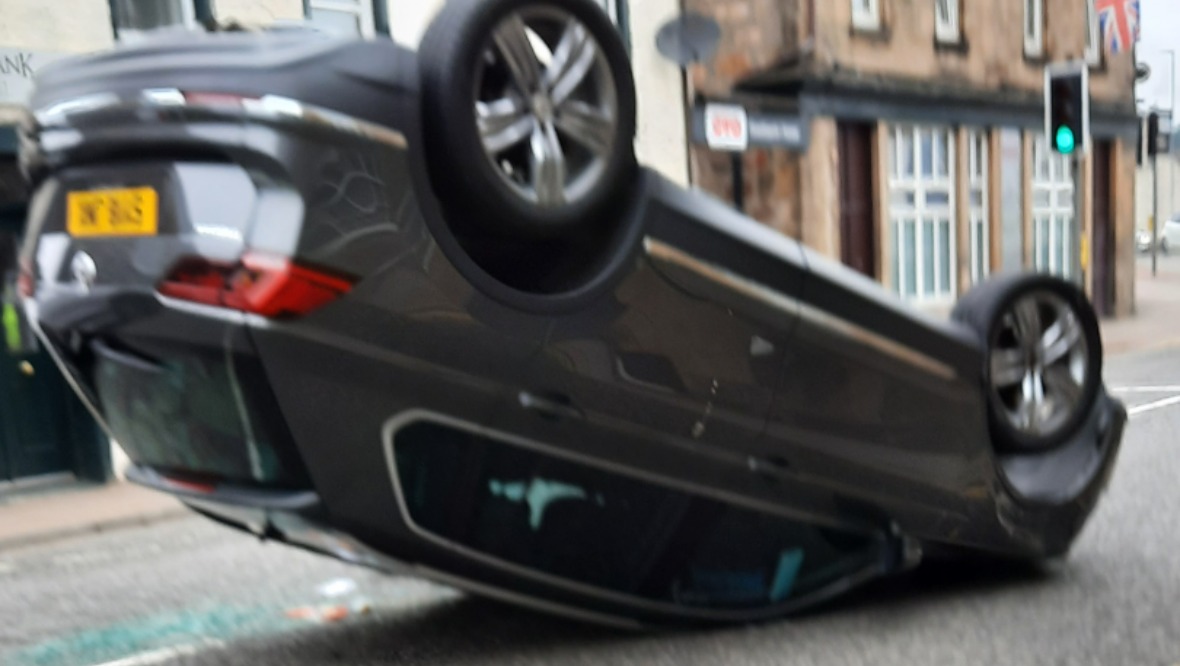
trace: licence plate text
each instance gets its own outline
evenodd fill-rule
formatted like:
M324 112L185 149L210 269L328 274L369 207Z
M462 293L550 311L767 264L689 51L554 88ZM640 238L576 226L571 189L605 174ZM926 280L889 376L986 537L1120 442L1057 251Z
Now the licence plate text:
M69 192L67 203L67 230L72 237L132 236L150 236L158 233L158 193L151 187L130 188Z

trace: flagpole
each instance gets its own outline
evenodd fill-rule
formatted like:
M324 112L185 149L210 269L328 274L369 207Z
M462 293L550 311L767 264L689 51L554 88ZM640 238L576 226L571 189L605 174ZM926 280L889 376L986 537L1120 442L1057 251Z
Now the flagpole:
M1173 155L1172 137L1169 135L1167 160L1170 186L1170 193L1169 198L1170 208L1166 211L1169 219L1178 212L1176 204L1176 183L1175 162ZM1170 56L1171 92L1170 116L1172 120L1169 124L1169 132L1174 134L1175 130L1176 90L1176 68L1175 50L1169 49L1165 51Z

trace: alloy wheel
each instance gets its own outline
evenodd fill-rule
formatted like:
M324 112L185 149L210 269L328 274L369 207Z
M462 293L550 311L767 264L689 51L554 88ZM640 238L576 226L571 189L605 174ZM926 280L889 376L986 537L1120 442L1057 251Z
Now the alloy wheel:
M603 177L617 137L619 106L614 79L602 49L585 24L568 12L554 7L527 7L505 16L497 25L482 56L476 78L475 103L476 120L484 152L502 179L521 197L532 204L550 208L575 203L587 195Z
M1038 291L1019 297L1001 317L1001 324L992 341L989 360L990 390L1003 418L1020 433L1037 438L1049 438L1067 425L1080 406L1090 370L1087 340L1075 311L1063 297L1047 291Z

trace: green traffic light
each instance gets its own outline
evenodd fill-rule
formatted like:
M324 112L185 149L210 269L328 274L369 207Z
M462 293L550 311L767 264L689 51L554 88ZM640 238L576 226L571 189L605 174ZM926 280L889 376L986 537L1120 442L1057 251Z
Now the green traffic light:
M1064 154L1070 154L1076 149L1076 139L1072 130L1067 126L1063 125L1057 129L1055 137L1056 147L1058 152Z

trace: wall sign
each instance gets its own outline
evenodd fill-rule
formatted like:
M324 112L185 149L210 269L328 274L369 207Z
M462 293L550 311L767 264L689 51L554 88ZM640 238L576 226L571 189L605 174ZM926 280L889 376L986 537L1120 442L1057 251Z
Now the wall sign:
M0 104L27 105L33 92L35 75L39 69L53 61L67 56L69 54L21 49L0 48Z
M745 151L749 146L785 148L795 150L806 150L809 139L807 119L801 115L749 110L738 104L707 103L696 107L693 114L693 139L699 143L704 143L714 150L725 151Z
M748 147L749 139L748 114L742 106L723 104L706 104L704 112L704 126L705 138L707 145L714 150L731 151L743 151Z

